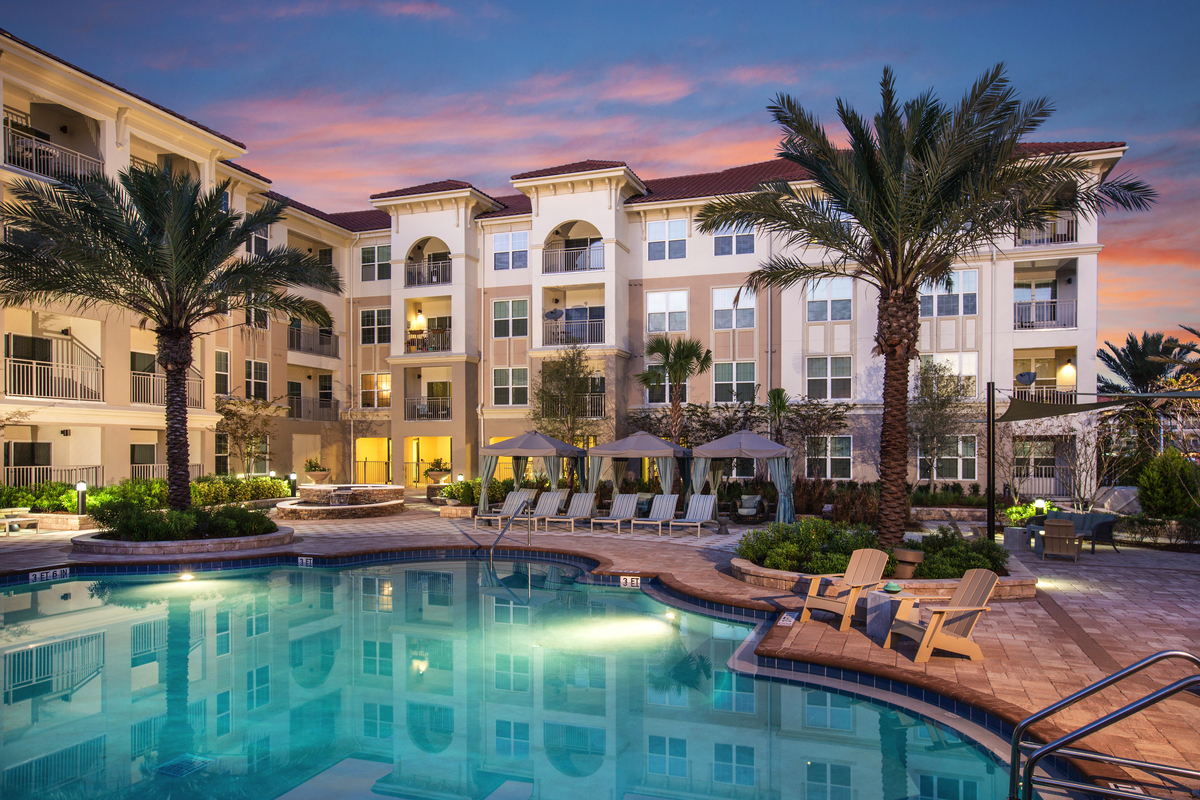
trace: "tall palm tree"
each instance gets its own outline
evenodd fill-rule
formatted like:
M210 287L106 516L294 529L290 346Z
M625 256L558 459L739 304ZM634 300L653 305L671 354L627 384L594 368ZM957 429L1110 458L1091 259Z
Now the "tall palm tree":
M177 510L190 507L186 380L193 363L193 342L215 323L225 325L246 309L331 326L330 313L318 302L288 292L301 286L340 294L343 283L333 267L290 247L276 247L264 255L247 254L244 247L254 233L281 219L285 205L267 200L259 210L244 215L227 209L228 181L206 191L192 177L165 169L136 168L121 172L116 182L105 176L65 177L57 184L24 179L14 182L11 201L0 206L0 220L11 232L0 245L0 305L7 307L59 303L76 310L115 307L131 312L157 334L157 361L165 373L168 504Z
M785 389L777 387L767 391L767 413L770 438L777 443L783 443L783 423L791 408L791 398Z
M813 113L789 95L779 95L768 108L784 132L778 155L806 170L808 179L796 186L783 181L765 184L751 194L719 198L700 209L700 229L709 233L725 225L756 227L779 238L795 255L774 255L747 279L750 290L784 288L819 279L848 276L868 284L879 293L875 352L885 358L880 454L880 540L891 545L903 538L908 451L907 402L910 362L918 356L919 290L927 285L951 285L953 265L1000 242L1011 241L1017 228L1047 225L1064 211L1086 216L1117 209L1147 209L1157 194L1143 182L1126 176L1099 181L1091 164L1072 155L1033 153L1021 141L1047 121L1053 109L1045 98L1021 103L1000 64L986 72L955 106L948 106L928 91L902 104L897 98L893 71L885 67L881 83L882 105L872 121L838 99L838 113L850 143L846 149L836 146Z
M1158 381L1175 376L1189 351L1188 346L1180 343L1175 337L1167 337L1161 332L1143 332L1140 339L1133 333L1129 333L1123 347L1119 347L1105 340L1106 349L1097 350L1097 359L1114 374L1112 378L1103 375L1097 376L1097 387L1103 393L1122 394L1127 392L1140 393L1153 392Z
M673 443L679 444L683 425L683 394L688 378L708 372L712 367L713 360L711 350L704 347L702 343L694 338L674 339L664 335L652 337L646 346L647 370L637 375L637 380L647 389L659 387L666 380L670 406L670 435Z

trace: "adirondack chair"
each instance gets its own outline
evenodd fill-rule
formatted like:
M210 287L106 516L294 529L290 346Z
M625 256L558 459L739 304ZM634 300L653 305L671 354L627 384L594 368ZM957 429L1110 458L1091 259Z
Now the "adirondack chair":
M821 610L841 615L839 630L844 632L849 629L857 604L858 599L863 590L869 590L882 582L882 576L888 560L888 553L872 549L861 549L853 552L845 573L810 576L810 583L800 622L807 622L812 610ZM825 594L819 593L824 580L830 580L832 585Z
M617 533L620 533L620 522L631 522L635 517L635 513L637 498L637 494L619 494L613 496L611 508L608 515L591 519L591 530L594 531L597 524L603 525L611 523L616 525Z
M914 661L921 664L928 661L935 648L967 656L971 660L983 660L982 650L970 638L982 612L989 610L986 605L998 581L997 575L990 570L972 569L965 573L948 605L944 607L933 606L933 617L927 625L907 621L913 598L903 598L894 623L883 643L885 649L890 648L895 636L900 635L916 640L919 644Z
M476 515L474 527L478 528L479 521L496 521L502 525L504 521L516 514L521 506L522 502L527 500L531 503L537 490L531 489L517 489L508 494L499 512Z
M571 499L567 512L562 515L535 516L534 520L535 530L539 518L544 522L545 530L549 531L549 524L554 523L570 524L570 530L574 532L575 523L589 520L594 512L596 502L595 493L577 493Z
M1077 563L1079 556L1082 552L1084 540L1076 533L1073 521L1058 519L1047 519L1044 524L1044 531L1041 535L1042 539L1042 560L1044 561L1047 555L1069 557Z
M705 524L717 524L714 518L714 504L716 500L716 495L704 495L694 494L690 499L684 518L677 520L668 520L668 533L673 532L675 526L686 527L695 526L697 536L699 539L701 527Z
M678 495L670 494L668 495L658 495L654 497L652 506L648 518L633 519L630 524L631 531L634 526L649 526L656 527L659 536L662 532L662 525L673 519L678 502Z

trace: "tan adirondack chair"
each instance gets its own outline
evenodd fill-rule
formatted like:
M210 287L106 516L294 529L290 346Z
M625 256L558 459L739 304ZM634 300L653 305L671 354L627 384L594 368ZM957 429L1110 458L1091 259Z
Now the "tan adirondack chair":
M539 518L544 522L545 530L549 531L549 524L554 523L570 524L570 532L574 532L576 522L589 521L595 510L596 499L594 493L576 493L571 499L569 507L566 513L562 515L535 516L534 521L535 529Z
M645 526L656 527L659 536L662 532L662 525L673 519L678 503L678 495L673 494L655 495L649 516L645 518L636 518L630 522L631 532L634 526Z
M906 621L912 600L903 598L894 623L883 644L884 649L890 648L896 634L919 641L919 645L914 661L921 664L928 661L935 648L967 656L971 660L983 660L982 650L970 638L981 614L989 609L986 605L998 581L997 575L990 570L973 569L966 572L948 605L944 607L933 606L933 619L926 625Z
M821 610L841 615L840 631L849 630L858 599L864 589L869 590L882 582L882 576L888 560L888 553L872 549L861 549L853 552L846 573L810 576L810 583L800 622L807 622L812 610ZM832 584L824 594L819 591L827 579Z
M1042 560L1044 561L1047 555L1069 557L1077 563L1079 556L1082 552L1084 540L1076 533L1073 520L1047 519L1044 524L1044 530L1042 534Z

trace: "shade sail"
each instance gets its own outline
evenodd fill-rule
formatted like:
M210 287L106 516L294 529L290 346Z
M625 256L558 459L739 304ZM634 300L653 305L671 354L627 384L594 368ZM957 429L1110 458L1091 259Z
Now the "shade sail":
M686 457L692 453L687 449L646 432L637 432L629 436L613 442L601 444L589 448L588 455L593 457L624 458Z
M535 431L528 431L515 437L479 448L482 455L528 457L562 457L579 458L587 453L582 449Z
M712 459L743 458L767 459L774 458L786 458L794 456L792 449L750 431L739 431L709 443L693 448L693 455Z

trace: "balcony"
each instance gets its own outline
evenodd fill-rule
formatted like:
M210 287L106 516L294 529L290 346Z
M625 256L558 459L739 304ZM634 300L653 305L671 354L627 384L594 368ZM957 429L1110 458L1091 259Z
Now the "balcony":
M1022 497L1064 498L1069 496L1066 470L1056 465L1016 464L1013 470L1013 480L1016 485L1016 489Z
M1038 246L1073 243L1078 242L1077 225L1077 219L1073 216L1059 218L1048 226L1019 229L1016 235L1014 244L1019 247Z
M405 421L436 421L452 419L452 397L419 397L417 398L405 398Z
M1038 329L1077 328L1076 307L1076 300L1036 300L1014 302L1014 329Z
M168 464L130 464L130 477L140 479L156 479L167 480ZM202 466L198 464L189 464L189 479L193 481L202 476Z
M50 466L12 466L4 467L4 484L10 486L25 486L54 481L73 485L81 481L86 482L89 487L102 485L104 468L100 465L74 466Z
M601 419L605 417L605 405L606 395L602 393L587 393L576 395L573 399L561 398L544 404L543 413L545 417L559 419L570 416L583 419Z
M581 321L545 321L543 331L543 346L561 346L575 344L604 344L604 331L605 323L604 319Z
M328 328L316 328L301 326L288 326L288 350L328 357L337 358L339 354L339 337Z
M434 260L426 259L422 261L405 263L405 287L448 284L452 282L452 262L448 260Z
M103 161L83 154L6 125L4 129L5 163L32 172L51 178L70 175L81 176L103 172Z
M405 353L446 352L451 351L451 329L436 329L434 330L408 330L405 342Z
M1014 391L1014 398L1034 402L1053 404L1073 404L1077 402L1077 387L1073 385L1058 385L1048 386L1017 387Z
M543 262L543 274L550 274L595 271L604 270L604 253L602 247L592 247L557 249L549 249L543 250L542 258Z
M339 404L337 400L331 399L323 399L308 397L287 397L288 418L293 419L320 421L339 421Z
M133 372L130 376L130 383L131 403L161 406L166 406L166 376L152 373ZM204 408L203 381L199 376L193 375L186 378L187 408L200 409Z
M392 479L391 470L391 461L375 461L363 460L355 462L355 482L361 484L390 484Z
M66 363L5 358L5 391L8 396L14 397L103 402L103 366L75 365Z

